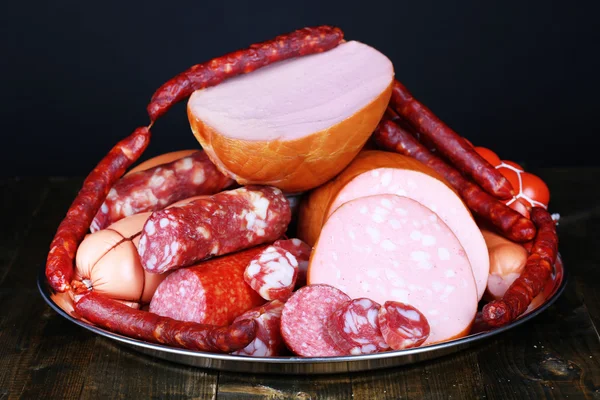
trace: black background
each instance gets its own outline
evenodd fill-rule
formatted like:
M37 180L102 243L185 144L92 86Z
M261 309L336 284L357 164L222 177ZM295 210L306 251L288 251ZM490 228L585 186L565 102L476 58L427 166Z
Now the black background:
M598 2L524 1L520 2L452 1L351 1L341 2L279 1L275 2L223 1L69 2L14 2L0 6L1 130L1 175L86 175L114 143L148 121L145 107L155 89L172 76L194 64L304 26L331 24L343 28L347 39L362 41L379 49L393 61L398 79L450 126L476 144L494 149L501 157L536 166L599 165L597 142L600 86ZM168 151L198 146L190 131L183 102L171 110L153 129L153 141L143 158Z

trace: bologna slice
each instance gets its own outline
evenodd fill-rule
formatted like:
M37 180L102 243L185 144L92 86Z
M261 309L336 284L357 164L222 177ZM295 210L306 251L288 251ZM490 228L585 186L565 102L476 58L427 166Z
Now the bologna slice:
M332 286L324 284L305 286L295 292L286 302L281 315L281 333L285 343L290 350L297 355L305 357L317 357L340 356L345 354L334 343L330 337L327 328L327 322L332 313L350 299L346 294Z
M425 344L440 342L466 335L475 317L478 300L477 290L470 263L460 242L450 228L432 211L415 200L395 195L375 195L352 200L339 207L328 219L314 248L308 271L308 284L327 283L346 293L352 298L365 297L382 304L389 300L411 305L423 313L431 325L431 333Z
M203 324L220 325L229 325L239 315L255 307L262 305L266 302L249 286L244 281L243 276L245 268L254 257L264 250L265 246L260 246L236 253L212 259L198 264L192 267L179 269L171 274L158 286L150 304L150 312L177 320L195 322Z
M298 236L310 245L316 242L322 226L330 215L343 204L356 198L381 194L394 194L411 198L435 212L457 237L464 249L471 264L477 287L478 299L481 299L485 291L489 273L489 256L485 241L470 212L456 192L434 171L420 162L402 155L379 151L364 151L335 179L313 191L301 206Z

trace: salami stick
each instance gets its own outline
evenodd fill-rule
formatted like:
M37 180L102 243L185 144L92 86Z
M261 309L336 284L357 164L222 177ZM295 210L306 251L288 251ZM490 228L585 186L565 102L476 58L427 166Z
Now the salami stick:
M139 127L131 135L117 143L86 178L81 189L69 209L65 218L61 223L50 246L46 267L46 277L52 289L58 292L63 292L69 289L74 270L73 262L77 248L88 230L94 216L97 212L111 187L124 173L129 166L139 158L149 143L151 134L147 127Z
M414 98L410 92L399 82L395 80L390 104L394 109L424 136L428 138L442 154L450 160L452 164L469 176L487 192L500 199L509 199L513 197L513 190L509 181L488 162L484 159L456 133L431 112L428 108Z
M112 299L103 296L94 292L89 292L76 299L75 310L83 318L103 328L119 334L147 341L194 350L229 353L244 348L253 341L256 333L256 322L248 319L236 322L229 326L218 326L179 321L166 317L162 317L149 312L133 309Z
M252 45L248 48L236 51L201 64L196 65L179 74L164 84L155 92L147 109L150 119L154 121L166 112L173 105L191 95L194 91L216 85L228 78L251 72L273 63L295 57L308 55L322 52L332 49L343 41L343 33L338 27L324 26L308 27L275 37L274 39Z
M441 175L456 189L471 211L480 217L490 222L508 238L517 242L525 242L531 240L535 235L535 227L531 221L503 204L493 197L485 192L475 184L463 177L461 173L430 152L407 131L394 122L384 119L380 124L374 134L376 143L382 148L412 157L432 168Z
M556 260L558 248L558 238L554 221L551 216L544 208L534 207L531 212L531 218L538 228L537 234L525 267L519 278L516 279L503 296L502 300L490 302L484 306L482 313L483 320L491 326L496 327L504 325L514 320L520 315L525 312L533 299L541 292L548 281L553 271L553 267Z
M91 231L94 232L105 228L113 223L131 215L143 212L160 210L173 203L193 196L214 194L233 184L233 180L222 174L210 160L204 151L196 151L188 156L144 170L129 174L116 182L112 187L91 225Z

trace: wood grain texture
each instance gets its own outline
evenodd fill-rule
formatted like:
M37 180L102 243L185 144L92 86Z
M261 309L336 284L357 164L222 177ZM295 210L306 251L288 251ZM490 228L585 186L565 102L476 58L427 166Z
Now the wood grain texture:
M600 257L597 252L600 227L600 168L580 169L547 169L538 172L552 190L551 211L560 213L559 248L571 278L566 292L549 310L527 323L467 350L438 359L413 365L370 372L319 376L280 376L219 372L184 366L148 357L75 326L47 307L35 289L35 279L46 258L48 246L59 223L80 186L83 179L54 179L34 178L0 181L2 191L0 215L4 228L0 232L0 399L40 398L85 399L105 398L200 399L512 399L534 398L600 399L600 294Z

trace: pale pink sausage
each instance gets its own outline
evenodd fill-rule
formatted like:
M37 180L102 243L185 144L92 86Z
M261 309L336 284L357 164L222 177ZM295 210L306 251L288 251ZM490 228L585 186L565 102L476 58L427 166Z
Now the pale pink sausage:
M434 212L410 198L393 195L376 195L352 200L339 207L325 222L318 241L314 247L309 266L308 284L326 283L336 287L353 298L365 297L382 304L386 301L397 301L414 306L425 315L431 326L431 332L426 343L435 343L466 335L475 317L478 300L477 290L470 263L460 242L450 228Z
M397 168L376 168L358 175L342 188L330 206L328 216L340 206L348 201L361 197L382 194L392 194L408 197L417 201L434 212L454 233L463 247L471 264L478 291L478 298L481 299L485 290L489 273L489 258L485 240L467 208L459 196L444 183L438 179L419 171Z

